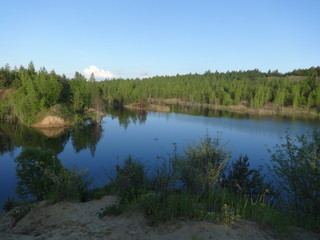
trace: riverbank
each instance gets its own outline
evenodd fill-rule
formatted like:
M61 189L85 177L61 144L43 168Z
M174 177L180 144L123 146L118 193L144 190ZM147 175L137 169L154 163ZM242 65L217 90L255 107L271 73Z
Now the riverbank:
M194 103L175 98L169 99L149 99L150 104L155 105L163 106L174 105L178 105L193 108L206 108L210 109L215 110L227 111L239 114L250 114L260 116L276 116L291 117L295 117L307 119L320 119L320 113L315 110L311 110L307 108L279 107L275 108L272 104L267 104L260 108L254 108L248 107L247 103L243 102L238 105L230 105L208 104Z
M160 104L138 103L131 103L133 104L124 105L124 107L128 109L139 110L151 111L164 112L170 112L170 107L164 104Z
M10 213L0 216L0 239L14 240L68 239L152 239L150 240L163 239L173 240L182 239L207 239L226 240L230 239L241 240L249 239L254 240L266 239L271 240L281 239L276 233L271 230L266 226L261 226L253 222L245 220L241 220L230 226L223 224L216 224L207 221L193 222L177 221L172 223L159 225L155 227L151 227L141 213L133 210L122 215L116 216L107 216L100 218L96 215L103 207L110 206L118 201L116 196L105 196L98 200L93 200L85 203L73 202L64 202L55 204L51 204L46 202L39 202L33 211L32 211L15 224L10 216ZM294 240L303 239L313 240L320 239L320 235L300 228L292 227L289 234L281 238Z

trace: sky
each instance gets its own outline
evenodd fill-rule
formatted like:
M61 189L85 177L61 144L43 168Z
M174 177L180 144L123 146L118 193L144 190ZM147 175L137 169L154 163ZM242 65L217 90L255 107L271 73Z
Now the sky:
M320 0L159 0L27 0L0 0L0 67L8 63L12 67L22 65L26 67L31 60L37 69L44 67L50 72L53 68L56 73L72 77L76 71L89 77L93 71L97 79L112 78L141 78L159 75L171 75L193 73L203 73L208 70L219 72L258 69L262 71L275 70L286 72L301 68L307 68L320 65L320 19L319 14Z

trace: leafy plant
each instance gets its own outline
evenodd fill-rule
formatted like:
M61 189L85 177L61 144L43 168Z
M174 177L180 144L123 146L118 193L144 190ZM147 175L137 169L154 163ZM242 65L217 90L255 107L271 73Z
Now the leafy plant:
M230 226L240 219L240 216L236 214L234 209L230 206L226 204L224 204L221 208L221 218L222 222Z
M43 151L39 149L24 149L20 154L15 160L17 164L16 169L16 174L18 178L17 189L17 193L19 197L24 198L30 194L34 196L39 200L43 200L50 191L54 184L53 176L58 176L60 171L62 170L62 166L60 162L56 157L54 153L50 151Z
M144 192L145 186L145 172L144 165L138 160L129 155L124 161L124 165L122 167L118 165L116 167L116 176L113 180L113 185L117 192L120 198L120 203L130 202L137 198Z
M10 216L14 218L15 223L22 219L22 218L35 208L35 204L31 203L25 203L27 204L22 204L16 207L10 212Z
M121 215L124 211L124 206L119 204L115 204L108 206L100 210L98 213L99 218L103 218L105 216L114 216Z
M18 178L17 191L19 197L24 198L30 195L34 196L38 200L48 199L56 202L69 199L84 201L89 200L89 188L90 182L87 178L86 172L76 172L75 167L70 171L62 166L60 160L56 158L55 154L50 151L43 151L39 149L24 149L16 159L17 165L16 170L16 174Z
M190 145L182 158L181 167L181 180L185 185L189 189L198 194L203 194L209 191L213 191L215 186L219 179L222 173L224 167L226 163L229 158L230 154L224 150L224 145L221 146L219 138L212 139L208 134L202 139L200 139L200 143L194 146Z
M87 172L83 171L77 172L74 167L71 171L67 169L62 168L57 175L49 175L52 180L54 184L46 196L46 199L49 199L55 202L58 202L64 200L79 200L82 202L89 200L90 196L89 190L89 186L91 183L87 178Z
M226 188L233 193L237 193L249 195L251 197L257 198L260 194L264 193L267 188L270 193L270 188L271 188L270 184L265 183L264 178L261 174L261 169L250 169L249 159L247 155L244 156L240 155L239 159L231 164L231 168L228 172L227 176L223 176L222 186Z
M315 130L312 134L307 135L303 134L293 139L287 134L284 139L283 143L275 146L274 151L271 156L272 170L274 174L274 178L277 180L279 188L284 192L284 197L289 206L293 206L293 209L297 215L312 216L319 220L320 212L320 131Z
M15 198L8 197L6 201L4 202L3 206L3 210L5 210L7 212L14 208L14 207L16 204L15 200L13 199Z
M154 174L151 180L152 184L152 189L156 191L160 196L161 201L162 201L167 197L168 193L168 191L176 188L176 186L178 179L178 171L179 171L178 167L180 159L177 153L177 148L175 143L174 145L174 149L172 154L168 154L168 158L166 159L159 157L157 158L158 162L156 163L158 163L154 170Z

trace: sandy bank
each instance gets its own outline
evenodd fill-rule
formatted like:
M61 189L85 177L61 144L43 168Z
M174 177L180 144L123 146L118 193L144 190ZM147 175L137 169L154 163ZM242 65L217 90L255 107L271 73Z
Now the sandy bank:
M38 207L27 215L15 225L8 214L0 217L0 239L14 239L18 240L27 239L35 239L39 240L46 239L80 239L146 239L156 240L165 239L169 240L186 239L207 239L226 240L230 239L239 240L245 239L258 240L266 239L271 240L279 239L270 229L260 226L253 222L242 220L238 222L233 226L229 227L223 224L215 224L208 222L180 222L153 227L149 226L146 219L139 213L133 212L118 216L106 217L101 219L97 216L97 212L101 209L118 201L115 196L106 196L99 200L95 200L84 203L74 203L68 202L51 205L44 202L39 203ZM311 240L320 239L320 235L299 229L294 229L293 234L284 239L309 239Z
M59 117L55 116L46 116L43 120L37 123L32 125L32 127L37 128L56 128L65 127L70 125L70 123Z

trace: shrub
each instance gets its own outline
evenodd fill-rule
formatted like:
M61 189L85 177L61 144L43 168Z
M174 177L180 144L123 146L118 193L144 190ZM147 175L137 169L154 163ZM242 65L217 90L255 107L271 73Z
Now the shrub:
M108 206L100 210L98 213L99 218L103 218L105 216L114 216L121 215L124 211L124 206L119 204L115 204Z
M175 189L178 179L178 167L180 159L180 158L177 154L177 148L175 143L174 145L174 149L172 154L168 154L168 159L167 159L160 157L157 158L158 161L156 166L154 170L154 174L151 180L152 188L153 190L157 192L160 196L161 201L162 201L167 197L168 193L168 191Z
M150 192L141 197L141 207L147 217L152 225L159 223L177 219L184 220L202 220L205 215L205 206L200 202L200 198L194 194L186 192L175 193L171 192L165 199L160 199L160 196L154 193Z
M90 182L87 178L87 173L84 171L76 172L76 170L74 167L71 171L67 169L62 168L57 175L49 175L53 182L54 183L51 188L46 195L46 199L49 199L55 202L58 202L64 200L80 200L82 203L90 199L89 189Z
M30 194L34 196L39 200L43 200L48 193L54 184L54 182L51 176L57 176L61 170L62 166L60 160L56 158L55 154L50 151L42 151L39 149L24 149L20 154L15 160L17 163L16 170L16 174L18 178L17 189L17 193L19 197L24 198Z
M298 215L313 216L319 220L320 212L320 133L317 129L312 134L306 135L303 134L293 139L287 134L282 144L275 146L275 150L271 155L272 168L275 179L279 182L279 187L285 195L284 197L289 206L293 206L294 211Z
M85 172L76 172L74 167L71 171L62 166L60 160L56 158L55 154L50 151L42 151L39 149L24 149L16 159L17 165L16 170L16 174L18 178L17 191L19 197L24 198L30 195L34 196L38 200L48 199L56 202L69 199L84 201L89 200L89 190L88 190L90 183Z
M189 189L198 194L203 194L210 191L213 191L216 183L217 183L222 173L222 171L226 163L229 158L230 154L224 150L225 146L221 146L219 138L211 139L207 133L204 139L200 139L200 143L195 146L189 146L187 151L185 151L185 156L182 157L181 166L180 165L181 173L181 180L185 185Z
M5 210L7 212L14 208L16 204L14 198L8 197L6 201L4 202L3 206L3 210Z
M116 176L113 180L113 184L120 198L120 203L130 202L136 199L144 192L145 186L145 171L144 166L139 160L135 159L129 155L124 161L124 165L122 167L118 165L116 167Z
M16 207L10 212L10 216L14 219L15 223L19 221L21 219L27 214L35 208L35 204L31 203L25 203L27 204L22 204Z
M249 159L247 155L244 156L240 155L239 159L231 164L231 168L228 172L227 176L223 177L222 185L227 188L230 193L236 193L245 194L255 198L268 189L270 193L270 184L265 183L264 178L261 174L261 169L250 169Z

